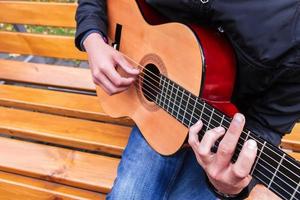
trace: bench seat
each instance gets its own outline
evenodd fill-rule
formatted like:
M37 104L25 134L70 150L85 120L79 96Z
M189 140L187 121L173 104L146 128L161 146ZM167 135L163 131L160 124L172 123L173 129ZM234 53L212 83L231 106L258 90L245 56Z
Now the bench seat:
M105 193L109 191L112 186L116 173L117 166L120 159L111 157L88 153L62 148L13 139L1 137L0 140L0 171L9 172L23 175L63 184L93 191Z
M95 88L91 75L90 70L72 67L0 59L0 196L0 200L8 200L23 199L27 200L70 199L105 199L106 194L110 191L117 172L117 167L129 136L133 121L125 117L117 119L111 118L104 112L96 95ZM41 34L0 31L0 53L29 55L76 60L86 60L88 56L74 47L74 36ZM76 9L76 3L66 3L15 1L0 0L0 23L5 23L75 28L74 14ZM300 125L297 125L292 134L284 137L282 145L291 155L300 161L300 139L299 135ZM277 197L270 197L270 192L262 186L257 186L248 199L262 200L256 196L263 193L268 200L273 200Z
M99 100L96 96L77 94L57 91L53 91L42 89L8 85L0 85L0 105L8 107L12 107L16 108L36 111L58 115L71 117L90 120L96 121L109 122L122 125L131 126L134 124L132 120L128 118L112 118L107 115L101 108ZM0 63L0 70L1 68L1 61Z
M16 109L12 108L0 107L0 132L8 135L35 140L36 141L42 141L54 144L59 144L93 151L97 151L120 155L122 152L127 142L130 129L128 126L112 125L105 123L91 121L73 118L70 118L59 116Z
M1 171L0 172L0 199L11 200L21 199L24 200L47 200L52 199L58 200L62 199L83 200L104 200L106 195L99 193L81 189L61 184L55 183L49 181L45 181L38 179Z

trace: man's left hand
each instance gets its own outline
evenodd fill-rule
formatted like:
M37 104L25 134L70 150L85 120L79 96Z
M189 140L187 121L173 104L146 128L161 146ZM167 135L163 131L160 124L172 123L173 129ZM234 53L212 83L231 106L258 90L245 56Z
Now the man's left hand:
M219 192L232 195L240 193L249 183L252 177L249 174L256 157L257 151L257 143L253 140L249 140L245 142L239 155L235 163L231 162L237 144L245 123L245 119L243 115L238 113L234 117L226 133L224 128L218 127L207 131L199 143L198 134L202 127L202 122L200 121L191 127L189 133L189 142L196 156L198 162L205 171L210 181ZM217 140L224 135L224 136L220 143L216 153L212 153L211 149Z

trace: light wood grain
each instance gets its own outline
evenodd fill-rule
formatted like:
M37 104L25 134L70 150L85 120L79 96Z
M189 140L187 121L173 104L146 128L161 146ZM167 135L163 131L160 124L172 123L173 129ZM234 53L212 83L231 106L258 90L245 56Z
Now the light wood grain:
M117 167L119 160L117 159L99 155L86 153L61 148L38 144L5 138L0 137L0 170L38 178L49 181L58 183L62 183L67 185L104 193L107 193L110 189L116 176Z
M255 186L251 192L248 198L246 199L249 200L279 200L282 199L277 196L271 191L264 186L260 184L259 184Z
M74 37L66 36L49 35L33 34L29 33L7 32L0 31L0 52L12 53L21 54L25 54L51 57L69 59L73 59L86 60L87 58L86 54L76 49L74 43Z
M107 123L102 123L58 116L27 111L0 107L0 132L7 134L24 138L28 138L40 141L49 142L55 144L59 144L85 149L119 155L123 152L128 139L131 128L126 126L120 126Z
M7 60L0 59L0 80L6 80L19 82L32 83L34 84L50 86L66 88L81 90L90 91L95 91L95 85L92 80L90 70L86 69L78 68L65 67L52 65L31 63L27 63L15 61Z
M281 146L286 149L289 149L295 151L300 151L300 123L297 123L293 129L291 133L285 135L282 140Z
M75 27L75 11L78 6L74 3L46 3L36 2L14 1L0 1L0 22L5 23L23 24L42 25L52 26L69 27Z
M6 85L0 85L0 105L8 107L20 108L23 109L37 111L54 114L65 116L69 116L84 119L92 120L109 122L117 124L131 126L133 125L133 121L128 118L112 118L107 115L103 110L100 105L99 99L95 96L76 94L63 92L53 91L41 89L36 89L25 87Z
M48 200L52 199L67 200L105 200L105 195L100 193L93 192L81 189L60 184L58 184L33 178L26 177L10 173L0 171L0 200Z

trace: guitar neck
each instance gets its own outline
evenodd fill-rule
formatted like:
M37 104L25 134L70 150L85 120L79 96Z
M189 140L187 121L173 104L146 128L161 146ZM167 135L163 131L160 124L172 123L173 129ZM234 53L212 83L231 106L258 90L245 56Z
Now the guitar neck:
M275 146L267 142L253 133L253 132L245 128L242 133L239 139L232 161L235 162L241 150L243 145L247 140L252 139L257 142L258 150L256 159L250 174L267 187L283 199L300 199L300 164L294 159ZM191 126L201 119L204 125L199 135L199 139L201 140L205 132L210 129L221 126L227 130L232 119L212 106L208 104L203 100L192 94L174 82L162 75L160 75L160 91L156 94L155 103L175 118L181 123L187 127ZM220 141L220 140L215 143L217 147Z

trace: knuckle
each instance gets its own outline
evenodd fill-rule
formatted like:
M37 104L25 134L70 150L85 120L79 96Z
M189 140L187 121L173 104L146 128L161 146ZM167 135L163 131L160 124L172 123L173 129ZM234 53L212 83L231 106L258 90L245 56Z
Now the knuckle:
M225 156L232 155L234 151L234 149L229 145L220 144L219 148L218 149L218 154L219 152L221 156Z
M205 149L201 146L200 145L198 152L199 156L203 158L207 157L208 155L208 153L206 149Z
M234 176L237 178L242 179L246 177L246 174L244 170L240 168L234 167L233 167L232 171Z
M214 140L215 138L215 134L213 133L216 133L212 130L208 130L205 134L205 137L209 140Z
M212 129L208 130L204 133L207 134L209 136L211 136L214 132L214 130Z
M120 79L116 79L114 83L117 87L120 87L122 85L122 81Z
M221 179L220 178L219 171L215 169L210 170L208 171L208 175L213 179L217 181Z
M188 140L188 142L190 145L191 146L195 146L196 145L196 141L190 136Z
M96 70L92 72L92 76L95 78L102 76L101 75L101 70Z
M117 89L111 89L110 93L111 91L111 95L112 95L117 93Z
M195 129L195 125L194 125L190 127L189 130L190 133L193 133Z

